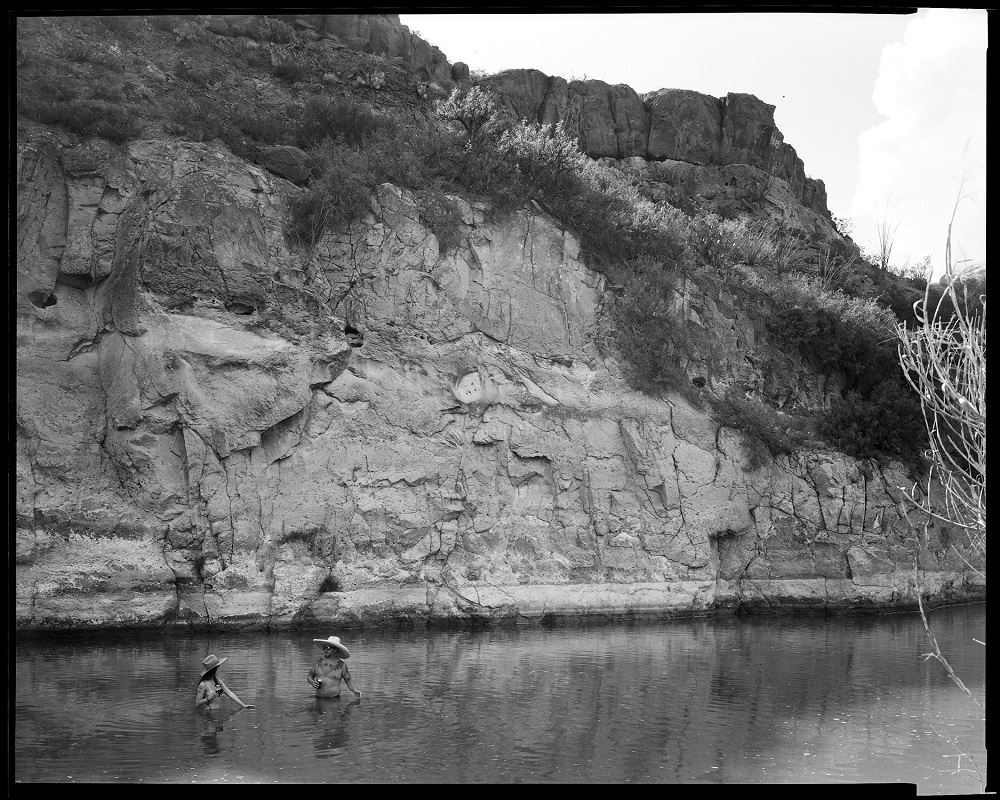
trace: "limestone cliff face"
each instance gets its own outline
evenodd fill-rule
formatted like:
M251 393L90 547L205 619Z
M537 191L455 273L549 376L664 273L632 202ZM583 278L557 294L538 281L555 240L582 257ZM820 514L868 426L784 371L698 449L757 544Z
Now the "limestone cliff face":
M293 250L282 229L288 199L302 190L215 145L143 140L118 149L96 144L65 148L37 135L18 145L16 618L19 629L91 625L369 623L387 620L537 619L553 614L687 613L734 606L846 608L910 603L914 558L940 597L983 596L939 527L921 544L901 518L898 487L910 483L901 468L881 470L833 452L808 452L751 469L734 434L679 397L658 401L629 390L605 337L605 280L582 263L576 238L536 207L490 224L482 207L461 202L460 244L446 252L422 220L421 197L387 184L380 186L362 223L325 236L309 253ZM688 322L714 337L698 369L752 379L757 369L751 356L769 345L724 295L686 284L676 296ZM802 368L794 390L821 402L828 381Z
M482 81L482 85L496 93L518 119L551 124L562 121L570 134L578 137L583 150L591 157L680 162L698 166L739 165L759 170L785 181L797 203L829 219L824 182L806 177L803 163L792 146L786 143L774 120L774 107L749 94L731 93L720 99L689 90L663 89L640 96L627 85L610 85L600 80L567 80L525 68L503 71Z

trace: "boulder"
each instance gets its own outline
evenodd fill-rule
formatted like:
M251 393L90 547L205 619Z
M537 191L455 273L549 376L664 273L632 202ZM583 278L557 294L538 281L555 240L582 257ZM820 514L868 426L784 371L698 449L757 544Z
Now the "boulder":
M549 93L552 79L537 69L514 69L501 72L483 79L480 85L486 90L494 92L499 98L503 106L518 120L526 120L532 123L542 121L540 112Z
M257 163L272 173L295 183L303 184L307 182L310 176L309 155L299 148L287 145L282 145L262 149L256 156Z
M220 16L212 15L206 23L206 29L212 33L221 36L231 35L231 31L230 26L226 19Z

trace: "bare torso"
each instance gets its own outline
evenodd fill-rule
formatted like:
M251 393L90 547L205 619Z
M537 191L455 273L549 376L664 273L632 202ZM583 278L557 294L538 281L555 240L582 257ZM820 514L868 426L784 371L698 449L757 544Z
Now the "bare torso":
M341 681L350 675L345 663L338 659L328 659L322 656L314 664L310 674L320 683L316 688L316 697L339 697L341 692Z
M222 688L214 679L203 680L199 685L196 698L198 700L208 697L210 701L202 706L204 708L214 708L222 705L219 701L221 698L217 691Z

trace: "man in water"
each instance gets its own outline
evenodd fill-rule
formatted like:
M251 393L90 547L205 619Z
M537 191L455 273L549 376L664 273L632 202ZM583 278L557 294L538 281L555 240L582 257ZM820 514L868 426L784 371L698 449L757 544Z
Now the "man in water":
M362 694L355 688L348 668L342 659L346 659L350 657L349 651L340 641L339 637L331 636L327 639L313 639L322 646L323 655L315 661L307 677L309 684L315 688L317 697L339 697L341 692L340 684L343 679L347 686L359 699Z

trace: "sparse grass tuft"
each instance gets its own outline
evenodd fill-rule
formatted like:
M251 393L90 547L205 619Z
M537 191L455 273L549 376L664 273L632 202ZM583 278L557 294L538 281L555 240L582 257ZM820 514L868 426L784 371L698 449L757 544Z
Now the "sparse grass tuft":
M227 138L224 134L227 126L225 120L218 115L216 104L209 99L204 97L198 98L187 96L172 99L169 105L169 113L171 118L184 129L185 136L193 141L210 141L218 137Z
M279 61L273 68L273 74L280 79L292 83L296 83L304 80L311 70L309 66L306 62L291 58L287 58Z

